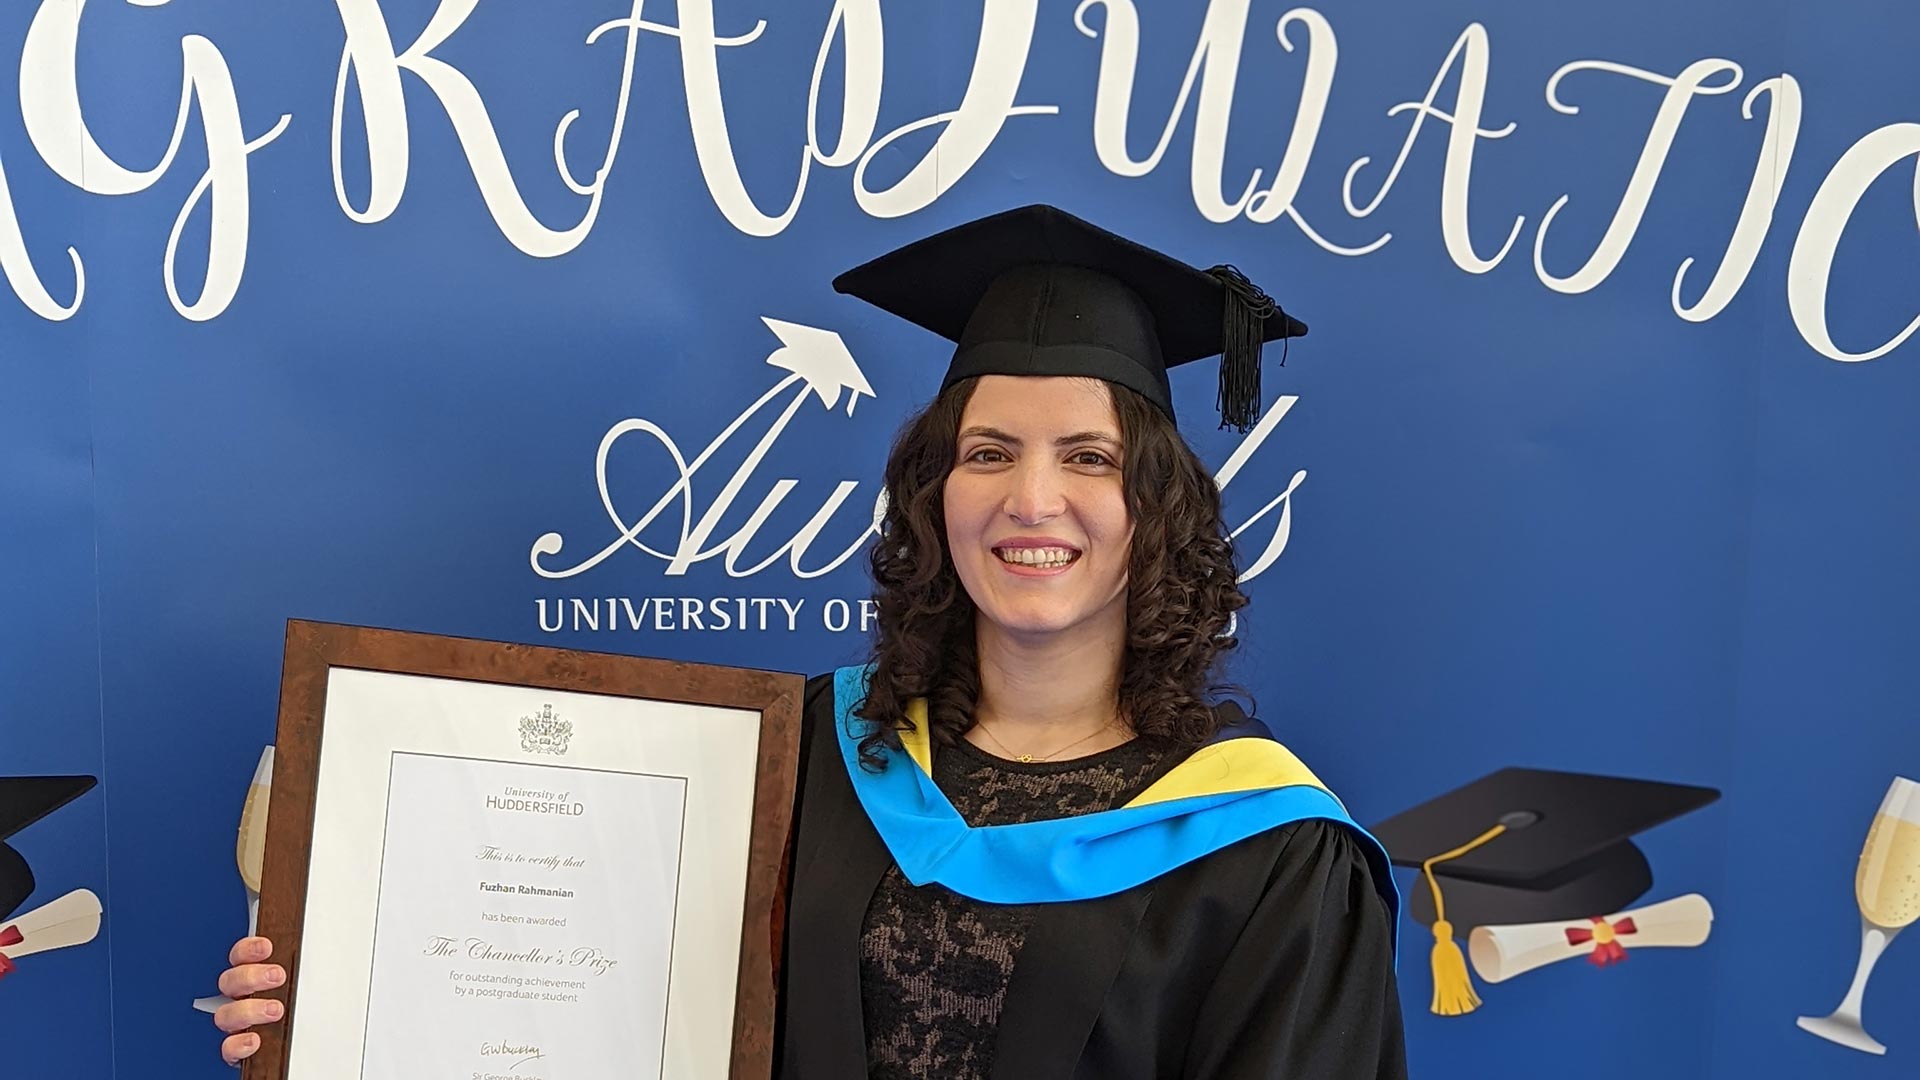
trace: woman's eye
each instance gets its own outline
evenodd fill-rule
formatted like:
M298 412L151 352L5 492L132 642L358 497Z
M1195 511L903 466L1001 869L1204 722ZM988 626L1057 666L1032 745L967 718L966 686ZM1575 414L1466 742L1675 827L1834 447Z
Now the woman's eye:
M1099 452L1090 450L1083 450L1075 453L1070 459L1074 464L1095 467L1112 465L1110 459L1105 455Z
M997 463L1007 460L1006 455L1001 451L995 448L981 448L971 452L965 460L984 463Z

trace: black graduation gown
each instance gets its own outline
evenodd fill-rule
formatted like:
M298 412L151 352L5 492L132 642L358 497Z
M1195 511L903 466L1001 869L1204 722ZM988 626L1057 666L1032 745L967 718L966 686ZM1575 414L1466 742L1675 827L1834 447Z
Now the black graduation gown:
M1181 1080L1401 1080L1406 1074L1400 1012L1392 965L1392 922L1356 838L1341 825L1308 821L1282 826L1212 853L1131 890L1096 900L1040 905L1006 991L992 1074L998 1080L1177 1078ZM892 859L854 793L834 732L832 679L824 676L808 682L776 1046L776 1076L782 1080L858 1080L868 1075L859 972L865 911Z

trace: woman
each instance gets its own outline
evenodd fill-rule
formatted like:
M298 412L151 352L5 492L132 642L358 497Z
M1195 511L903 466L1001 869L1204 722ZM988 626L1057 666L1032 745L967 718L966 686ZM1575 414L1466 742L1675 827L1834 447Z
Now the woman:
M1392 965L1395 900L1383 853L1298 762L1236 708L1203 701L1241 596L1213 482L1175 429L1165 367L1224 353L1220 402L1226 421L1244 429L1257 409L1260 344L1306 331L1229 267L1203 273L1053 209L1033 206L956 227L844 274L834 285L958 342L941 394L904 429L887 463L888 511L871 560L880 600L873 663L810 681L782 975L780 1075L787 1078L1003 1077L1396 1078L1406 1074ZM236 944L221 989L237 999L285 980L262 940ZM239 1000L217 1014L229 1062L258 1047L246 1028L279 1019L274 1003Z

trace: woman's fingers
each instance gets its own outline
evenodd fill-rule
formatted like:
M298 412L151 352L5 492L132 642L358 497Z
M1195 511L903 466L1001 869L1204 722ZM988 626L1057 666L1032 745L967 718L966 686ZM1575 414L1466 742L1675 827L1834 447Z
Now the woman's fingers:
M285 1013L281 1002L269 999L248 999L232 1002L219 1008L214 1015L215 1024L221 1030L230 1034L242 1033L255 1026L279 1021Z
M285 968L265 962L272 956L272 944L267 938L254 936L237 941L229 953L230 968L221 975L218 981L221 992L234 1000L215 1011L214 1020L217 1027L230 1035L222 1042L221 1053L226 1063L235 1066L258 1051L261 1044L260 1036L248 1030L255 1026L279 1021L284 1016L284 1006L278 1000L248 999L249 995L281 986L286 980Z
M285 982L285 970L277 964L241 964L222 973L218 981L218 986L222 994L230 998L238 999L256 993L277 988Z
M255 936L239 939L230 950L229 963L233 966L263 963L271 957L273 947L270 940L264 937Z
M225 1039L222 1045L222 1056L227 1064L236 1066L245 1059L251 1056L259 1049L260 1041L259 1036L249 1033L233 1035Z

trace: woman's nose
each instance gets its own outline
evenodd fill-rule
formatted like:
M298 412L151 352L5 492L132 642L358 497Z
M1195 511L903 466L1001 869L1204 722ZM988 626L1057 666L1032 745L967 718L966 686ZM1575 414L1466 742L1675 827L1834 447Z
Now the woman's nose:
M1012 488L1008 493L1005 508L1010 517L1024 525L1037 525L1058 516L1064 509L1064 488L1056 471L1045 464L1023 463L1010 474Z

